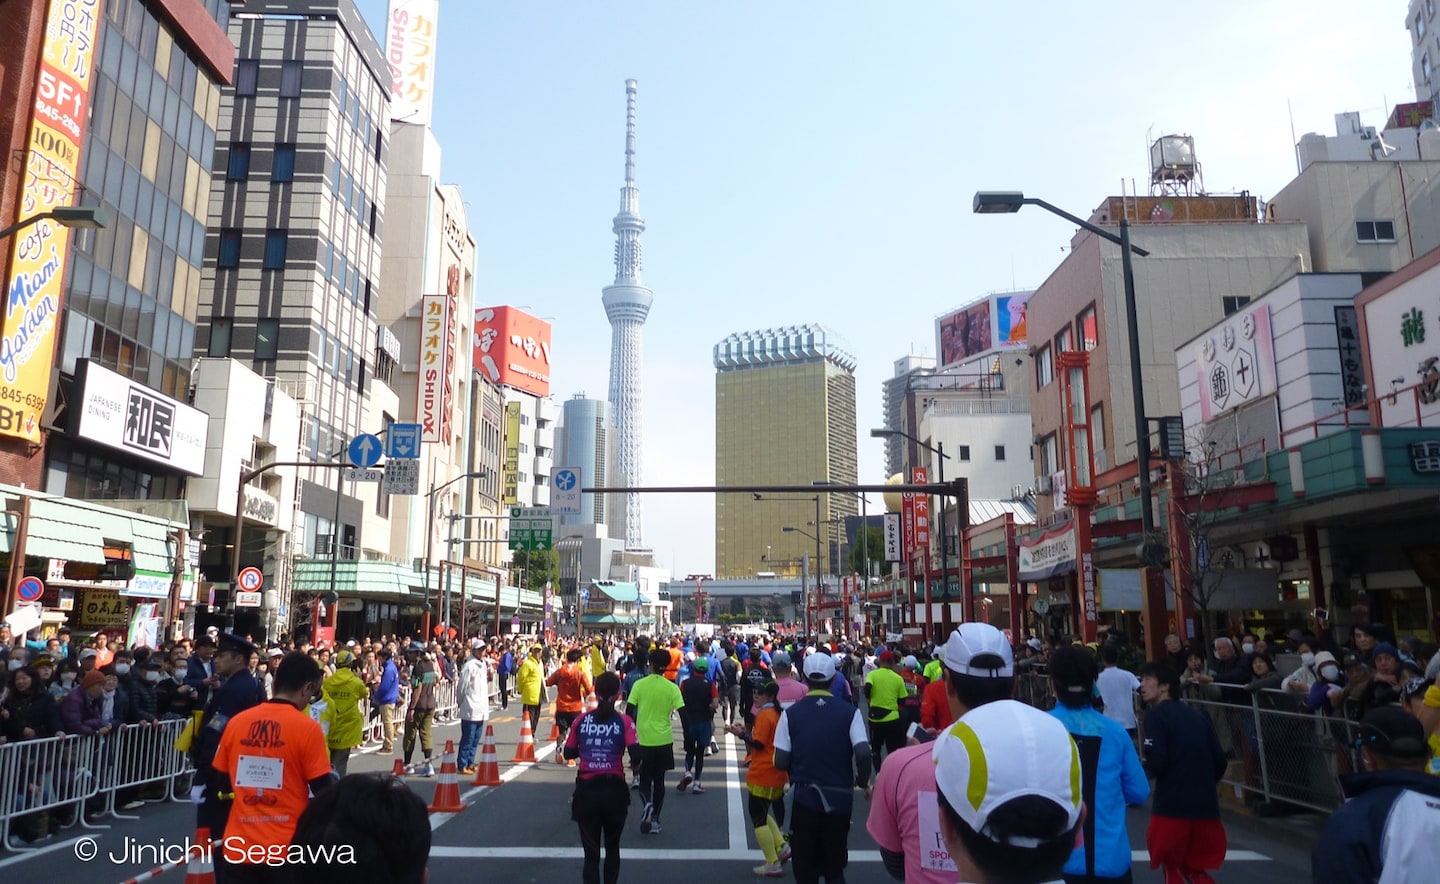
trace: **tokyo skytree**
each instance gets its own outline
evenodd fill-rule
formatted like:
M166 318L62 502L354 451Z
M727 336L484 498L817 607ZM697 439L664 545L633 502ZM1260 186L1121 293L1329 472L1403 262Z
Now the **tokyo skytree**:
M653 298L652 291L641 283L642 258L640 237L646 226L639 212L639 196L635 181L635 124L637 80L626 80L627 112L625 151L625 183L621 190L621 207L612 224L616 239L614 258L616 270L614 284L604 288L602 301L613 332L608 395L618 447L618 473L625 487L639 487L641 483L643 417L642 400L642 332ZM639 495L631 492L624 501L626 546L632 548L641 546L642 522Z

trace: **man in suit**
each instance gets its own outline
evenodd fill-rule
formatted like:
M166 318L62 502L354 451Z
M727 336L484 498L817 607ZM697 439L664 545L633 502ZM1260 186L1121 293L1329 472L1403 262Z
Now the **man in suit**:
M212 688L200 724L200 730L192 746L196 770L191 797L199 806L197 813L198 826L208 828L213 838L223 838L231 802L220 799L214 781L213 760L227 723L234 715L265 701L264 690L249 671L249 659L257 651L253 644L234 634L223 634L211 645L215 648L209 664L213 667L215 683Z
M188 658L186 672L183 683L195 691L198 708L204 708L207 704L211 690L218 686L220 681L215 672L214 661L217 651L217 641L207 635L199 637L195 642L194 649Z

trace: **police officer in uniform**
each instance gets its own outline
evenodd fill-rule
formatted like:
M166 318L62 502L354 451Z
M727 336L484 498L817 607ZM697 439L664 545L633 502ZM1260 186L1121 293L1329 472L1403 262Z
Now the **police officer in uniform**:
M783 711L775 733L775 768L789 772L793 803L790 844L795 878L799 884L812 884L823 878L831 884L844 881L844 869L848 862L848 840L855 788L861 789L867 801L871 798L871 754L868 733L859 709L829 692L837 671L834 659L826 652L807 654L803 667L810 693ZM836 734L846 734L846 739L837 739Z
M255 645L234 634L223 634L218 639L216 652L212 661L215 675L221 680L219 686L211 690L192 749L196 771L190 796L197 804L197 826L209 829L212 838L218 839L223 837L231 802L218 799L212 763L226 724L233 715L266 701L264 690L248 669L250 656L256 653Z

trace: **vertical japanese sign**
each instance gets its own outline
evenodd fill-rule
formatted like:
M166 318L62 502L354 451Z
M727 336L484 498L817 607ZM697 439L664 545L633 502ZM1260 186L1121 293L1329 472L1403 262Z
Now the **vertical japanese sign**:
M504 460L502 482L502 500L507 505L515 505L518 501L519 459L520 451L521 409L519 401L506 402L505 411Z
M427 126L430 124L433 98L436 31L438 0L389 0L386 36L386 57L391 69L391 120Z
M455 374L462 369L457 365L456 352L457 320L460 272L458 265L452 264L448 269L446 287L446 309L443 344L444 354L443 396L441 411L441 437L448 445L454 437L453 426L453 415L455 407L456 391Z
M449 324L447 320L448 295L424 295L422 299L420 341L420 355L416 421L421 424L422 442L442 442L448 372L447 355L449 348L447 344Z
M89 114L88 104L102 0L51 0L47 16L33 113L25 156L25 178L19 220L72 203ZM67 228L46 219L14 237L11 271L5 305L0 360L0 434L41 442L40 419L47 405L69 237Z
M1337 342L1341 367L1342 386L1346 408L1363 404L1365 400L1364 368L1361 358L1361 349L1359 345L1359 327L1356 307L1343 305L1334 307Z
M913 499L914 523L914 550L922 556L923 567L928 570L930 549L929 514L929 494L914 494ZM911 481L915 484L924 484L928 482L926 468L912 468Z

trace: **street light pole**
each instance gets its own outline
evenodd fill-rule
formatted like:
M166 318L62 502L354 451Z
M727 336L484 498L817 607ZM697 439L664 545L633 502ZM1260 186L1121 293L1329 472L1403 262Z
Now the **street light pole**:
M1131 243L1128 218L1121 218L1119 236L1040 199L1025 197L1021 192L998 192L980 191L975 194L972 207L976 214L1015 213L1024 205L1036 205L1120 247L1121 251L1123 280L1133 405L1136 424L1137 467L1139 484L1142 536L1137 554L1143 566L1150 567L1154 557L1150 547L1154 532L1149 450L1149 430L1144 401L1138 330L1138 314L1135 289L1132 255L1149 256L1148 251Z
M938 484L944 485L944 462L950 457L944 452L943 441L938 440L933 446L905 431L887 428L871 429L871 438L901 437L937 456ZM947 530L946 504L948 495L944 492L940 493L941 578L947 593L942 614L943 636L948 636L953 627L949 606L946 546ZM927 568L925 599L927 608L925 620L928 630L933 633L933 608L930 585L928 578L930 549L924 551ZM933 641L936 636L930 635L926 638ZM965 612L968 619L970 611Z
M431 563L434 527L434 503L435 495L456 482L469 478L482 478L489 474L484 470L463 473L438 486L435 485L433 476L427 496L427 509L424 564L425 568L425 611L422 617L422 638L429 639L431 625Z

